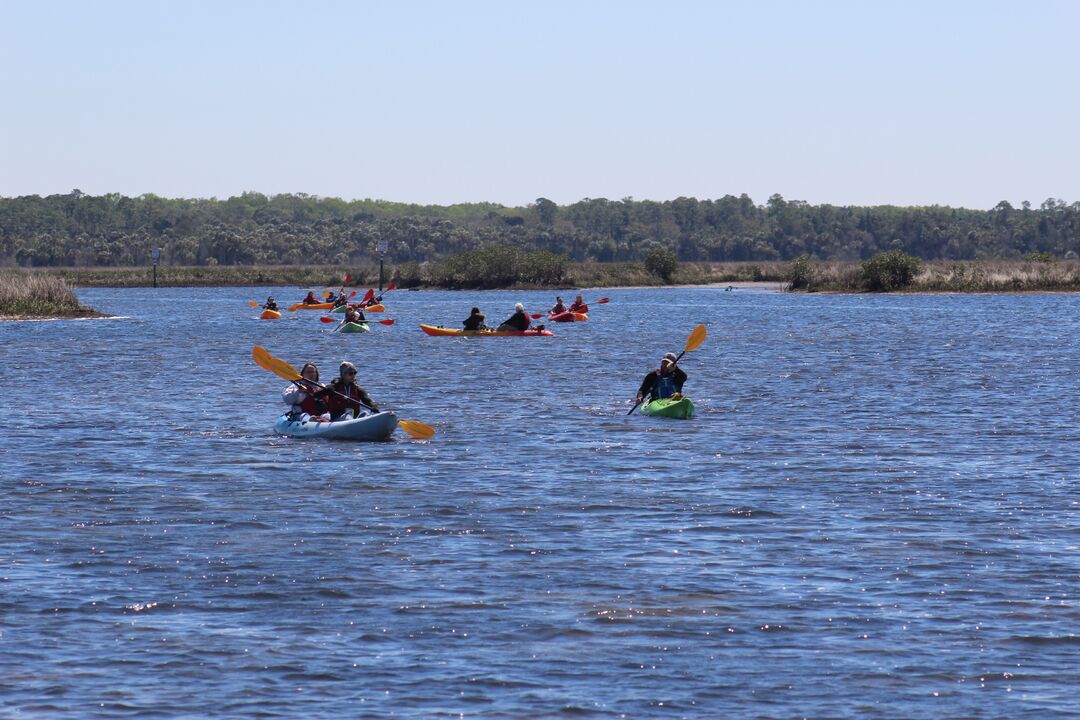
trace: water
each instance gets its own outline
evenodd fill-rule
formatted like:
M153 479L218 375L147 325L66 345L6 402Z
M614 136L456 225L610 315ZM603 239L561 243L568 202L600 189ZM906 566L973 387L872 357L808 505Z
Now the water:
M1073 296L800 296L714 289L610 290L587 324L559 325L549 340L427 338L416 323L458 324L476 303L496 322L520 299L530 307L551 305L553 293L392 292L385 300L396 325L364 335L329 335L311 312L260 322L245 301L265 299L266 289L81 290L84 302L130 319L0 324L0 365L8 394L8 423L0 442L0 717L761 717L1078 717L1080 671L1078 429L1080 298ZM402 434L382 444L289 440L271 434L283 382L251 362L255 343L295 365L314 359L327 380L342 359L352 359L374 401L438 429L430 443ZM680 351L697 323L708 324L708 340L682 360L699 416L690 422L625 415L637 385L665 351ZM300 290L276 289L278 301L301 297Z

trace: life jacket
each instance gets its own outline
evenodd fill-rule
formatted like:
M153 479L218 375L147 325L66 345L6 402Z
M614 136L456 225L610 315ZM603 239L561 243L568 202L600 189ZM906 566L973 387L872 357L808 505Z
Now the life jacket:
M306 394L306 397L301 401L300 406L301 410L306 413L313 416L321 415L326 412L326 403L321 400L314 398L309 394Z
M654 392L657 398L661 399L669 397L674 394L677 390L673 373L664 375L657 371L657 379Z
M340 414L344 409L352 408L358 411L361 409L361 399L359 387L355 384L346 385L336 380L327 387L335 392L329 392L325 397L328 410L333 416ZM348 396L348 399L341 396L342 394Z
M571 305L570 310L572 312L578 313L587 314L588 310L588 306L584 303L579 303L575 301L575 303Z
M559 303L550 310L550 313L555 315L563 313L567 311L565 304Z
M318 300L314 297L313 293L309 293L302 302L304 304L317 304Z

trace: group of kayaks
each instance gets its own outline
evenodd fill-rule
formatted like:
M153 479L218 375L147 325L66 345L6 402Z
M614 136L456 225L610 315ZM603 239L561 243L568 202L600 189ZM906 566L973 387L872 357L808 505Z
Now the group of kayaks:
M380 441L388 439L400 424L394 412L384 411L346 420L329 422L305 415L298 417L287 414L280 416L275 424L275 432L285 436L303 438L319 437L337 439ZM542 326L521 331L492 329L467 330L422 323L418 326L425 335L433 337L550 337L555 334ZM641 404L641 411L643 415L680 419L694 418L695 408L690 399L677 393L673 397L659 399ZM288 307L288 311L305 310L321 310L344 314L345 305L335 306L331 303L297 303ZM547 319L551 322L583 322L589 319L587 314L569 311L549 313ZM346 333L370 333L370 324L349 322L339 326L336 331ZM260 315L260 319L277 319L283 315L279 311L264 309ZM380 303L362 307L364 312L383 312L386 308ZM695 330L702 336L696 340L698 346L704 338L704 325ZM329 318L323 318L324 322L329 322ZM406 423L415 421L400 421Z

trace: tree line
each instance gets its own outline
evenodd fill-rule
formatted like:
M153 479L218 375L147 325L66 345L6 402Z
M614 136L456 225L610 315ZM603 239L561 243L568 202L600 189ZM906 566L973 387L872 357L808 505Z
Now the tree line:
M1003 201L989 211L930 205L926 207L814 205L773 195L761 206L745 195L700 200L683 196L671 201L586 199L562 207L543 197L524 207L508 207L488 202L443 206L419 205L366 199L352 201L301 194L267 195L251 192L226 199L169 199L150 194L132 197L115 194L92 196L76 190L64 195L0 198L0 266L137 266L150 264L152 248L161 249L161 262L174 265L211 265L344 264L371 260L382 247L390 263L422 263L498 245L554 253L576 261L622 262L640 261L659 248L673 253L678 260L715 262L789 260L805 256L820 260L865 260L881 252L902 251L924 259L964 260L1020 257L1034 252L1067 259L1080 255L1080 203L1049 198L1036 208L1026 201L1018 209Z

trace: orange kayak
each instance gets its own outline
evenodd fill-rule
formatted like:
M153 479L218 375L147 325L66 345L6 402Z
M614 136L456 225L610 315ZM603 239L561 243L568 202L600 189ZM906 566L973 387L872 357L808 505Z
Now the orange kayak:
M268 309L264 309L260 315L260 319L277 319L281 318L281 312Z
M453 336L476 337L530 337L553 336L552 331L531 329L524 331L505 331L491 330L471 331L421 324L420 329L429 336Z
M298 310L328 310L333 308L333 303L318 303L312 304L296 303L288 307L288 311L291 312Z

